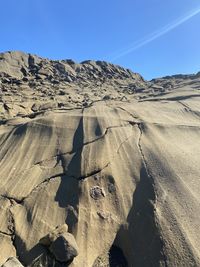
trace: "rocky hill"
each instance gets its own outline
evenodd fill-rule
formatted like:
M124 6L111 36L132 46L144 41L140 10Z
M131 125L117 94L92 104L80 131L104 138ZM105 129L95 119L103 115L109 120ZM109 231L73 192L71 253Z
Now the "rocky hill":
M200 173L200 74L169 76L146 82L140 75L122 67L102 61L86 61L79 63L69 60L55 61L20 52L0 53L0 215L0 265L8 266L30 266L110 267L119 266L128 267L185 266L200 266L200 209L199 205Z

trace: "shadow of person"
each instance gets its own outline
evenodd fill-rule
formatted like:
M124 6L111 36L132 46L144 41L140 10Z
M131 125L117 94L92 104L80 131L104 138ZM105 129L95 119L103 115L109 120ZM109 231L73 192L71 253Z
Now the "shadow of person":
M72 150L72 154L73 156L66 169L65 158L61 155L59 159L60 160L63 168L64 175L62 175L59 187L57 191L54 199L62 209L63 208L67 210L66 224L67 223L69 231L74 234L76 230L76 225L78 221L78 215L79 193L79 179L78 179L81 175L81 159L83 147L84 140L83 117L81 115L78 126L74 134ZM47 265L41 265L44 266L61 266L60 263L53 262L53 259L49 253L47 248L42 245L38 243L33 247L25 254L22 252L26 250L25 243L19 238L21 237L16 237L16 242L21 249L21 254L19 251L19 258L24 261L20 261L34 267L46 262ZM30 222L31 220L31 215L32 214L28 213L27 217ZM65 264L64 266L69 266Z
M65 267L70 266L70 265L72 262L72 260L68 262L61 262L57 261L53 255L53 254L48 251L45 252L41 254L38 254L37 257L34 258L32 262L31 260L31 265L28 266L31 267L37 267L41 266L48 267ZM34 254L34 250L37 248L37 244L30 252L33 254Z
M127 218L128 226L129 227L122 225L118 232L115 240L113 244L120 247L123 251L132 266L152 267L156 267L160 266L160 262L164 261L163 250L163 244L156 221L154 210L154 205L156 197L153 183L152 178L148 176L144 164L140 171L140 180L135 189L133 196L133 204Z
M25 266L29 265L38 258L42 257L47 254L47 249L39 243L37 244L28 251L25 254L24 252L26 249L25 244L22 239L18 236L16 236L15 241L15 243L18 249L18 256L21 263L25 264Z
M79 191L79 179L78 179L81 175L81 159L84 140L84 134L83 115L80 119L79 123L74 135L73 142L72 154L74 154L66 170L65 169L65 160L61 158L61 162L63 166L63 170L65 170L65 175L61 176L61 181L55 197L55 201L57 201L60 207L67 209L67 215L66 222L69 228L69 232L72 232L78 220L78 213Z

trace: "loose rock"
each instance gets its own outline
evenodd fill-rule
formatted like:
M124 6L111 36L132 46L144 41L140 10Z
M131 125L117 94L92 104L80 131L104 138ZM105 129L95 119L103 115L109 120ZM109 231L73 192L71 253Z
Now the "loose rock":
M78 247L76 243L75 239L72 234L68 233L66 233L61 235L51 244L50 249L50 250L57 260L61 262L68 262L74 260L72 259L78 255Z
M43 245L48 246L50 246L52 242L53 242L60 236L68 232L68 228L67 224L63 224L58 226L54 229L48 234L42 238L41 238L39 242Z

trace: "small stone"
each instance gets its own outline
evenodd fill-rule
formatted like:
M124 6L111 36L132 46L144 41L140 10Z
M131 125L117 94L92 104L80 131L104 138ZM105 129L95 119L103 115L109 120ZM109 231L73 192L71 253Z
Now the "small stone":
M111 98L111 96L109 95L105 95L103 98L103 100L110 100Z
M100 218L104 220L108 220L111 216L111 214L107 212L102 211L98 211L97 214Z
M90 191L90 195L93 199L97 200L103 197L105 197L105 193L103 189L102 188L98 186L95 186L91 188Z
M111 193L116 192L116 189L114 184L110 183L108 185L108 192Z
M64 90L61 90L57 93L60 95L65 95L66 94Z
M59 84L60 83L59 80L53 79L50 81L54 84Z
M37 112L39 110L40 106L39 104L34 103L31 108L31 109L33 112Z
M7 111L12 109L13 107L13 105L8 103L4 103L4 109L7 110Z
M73 83L73 79L71 77L67 76L65 78L66 81L71 83L72 81Z
M23 267L23 266L19 261L17 258L13 257L9 258L7 260L1 267Z
M73 235L69 233L66 233L61 235L51 244L50 249L50 250L57 260L61 262L68 262L73 260L78 254L78 247L76 243L76 241Z

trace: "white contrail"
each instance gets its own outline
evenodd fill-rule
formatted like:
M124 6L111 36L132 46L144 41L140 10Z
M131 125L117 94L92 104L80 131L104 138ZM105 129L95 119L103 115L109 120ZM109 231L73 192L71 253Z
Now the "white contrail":
M168 24L162 28L139 40L133 43L130 47L125 49L120 52L115 56L111 59L111 61L115 61L115 60L124 56L149 43L162 36L179 26L193 17L200 13L200 6L199 8L192 11L184 16L181 17L176 20L172 23Z

